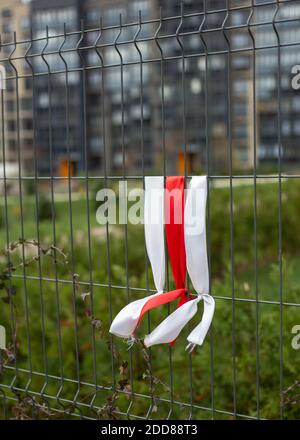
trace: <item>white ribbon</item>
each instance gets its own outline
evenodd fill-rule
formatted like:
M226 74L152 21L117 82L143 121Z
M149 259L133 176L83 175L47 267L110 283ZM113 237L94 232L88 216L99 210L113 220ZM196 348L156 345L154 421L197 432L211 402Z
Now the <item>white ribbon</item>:
M185 243L187 258L187 268L190 278L195 289L199 296L198 297L204 301L204 308L202 320L187 337L188 343L186 349L193 350L196 345L202 345L211 323L214 314L215 302L213 298L209 293L209 276L206 241L206 216L207 180L206 176L196 176L191 179L190 185L190 189L185 208ZM189 219L195 219L195 223L189 224ZM195 215L193 215L193 208L195 205Z
M198 296L199 299L203 299L204 303L204 307L203 316L201 321L188 336L187 341L188 339L188 344L185 350L193 351L196 345L202 345L209 329L213 318L215 306L215 302L212 296L207 294L203 294Z
M184 304L178 308L157 326L150 334L145 336L144 343L146 347L163 343L169 343L175 340L188 321L192 319L197 312L197 304L201 298L199 296L197 299L189 301Z
M164 176L147 176L145 179L145 190L144 213L144 226L146 247L148 256L151 264L155 286L158 292L162 292L165 284L165 251L164 228Z
M112 334L125 338L132 337L137 325L143 306L153 297L162 293L165 281L165 255L164 232L164 180L163 176L146 176L145 179L144 219L145 238L147 253L151 264L155 286L158 292L155 294L132 302L125 306L117 315L114 319L109 330Z
M193 317L197 313L198 303L202 298L204 302L204 309L202 321L189 335L187 339L189 343L187 349L192 351L196 345L201 345L208 331L213 317L215 305L214 299L208 294L209 290L209 276L206 245L206 224L205 213L207 193L207 183L206 176L196 176L191 179L186 201L184 217L185 221L184 229L185 235L185 243L187 263L187 269L194 287L198 294L197 298L186 303L172 313L157 327L148 335L145 338L144 342L147 347L161 343L169 343L176 339L183 328Z

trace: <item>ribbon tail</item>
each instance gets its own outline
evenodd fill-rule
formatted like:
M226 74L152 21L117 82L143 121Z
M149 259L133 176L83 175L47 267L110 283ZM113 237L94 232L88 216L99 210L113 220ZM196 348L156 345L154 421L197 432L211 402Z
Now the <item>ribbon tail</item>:
M186 349L191 349L190 352L194 349L196 345L202 345L209 329L213 318L215 307L215 302L212 296L207 294L203 294L202 297L204 301L204 309L202 319L200 323L195 327L193 331L189 334L187 339L189 343Z
M165 293L159 292L155 294L133 302L128 304L117 314L112 323L110 329L110 333L125 338L132 337L146 312L162 305L173 301L185 295L186 295L186 289L178 289Z
M126 305L116 316L112 322L110 328L109 332L119 337L128 338L132 336L138 324L140 317L142 311L144 306L148 301L157 296L163 292L158 292L158 293L146 297L132 302Z
M173 342L177 338L181 331L184 327L193 317L197 313L198 303L201 298L199 298L189 301L184 304L179 308L178 308L172 313L153 330L150 334L146 335L144 340L144 344L148 347L162 343L169 343Z
M181 306L183 305L189 301L193 299L188 297L190 296L187 294L185 295L183 295L180 299L177 305L177 308L183 307ZM175 338L173 341L169 342L169 345L172 346L175 344L176 340Z

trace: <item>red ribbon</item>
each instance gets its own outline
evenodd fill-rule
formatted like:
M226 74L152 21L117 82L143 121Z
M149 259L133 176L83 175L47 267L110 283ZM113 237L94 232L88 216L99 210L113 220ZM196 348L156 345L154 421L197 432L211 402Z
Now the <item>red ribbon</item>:
M170 261L172 269L172 272L176 287L177 290L185 287L186 271L186 258L184 236L184 177L170 176L166 180L165 218L166 224L166 237Z
M178 289L171 291L152 297L143 307L140 314L138 322L136 328L137 328L144 314L148 311L161 305L166 304L181 297L186 296L187 290L185 289Z
M166 180L166 197L165 201L166 231L166 237L172 272L175 283L177 289L184 289L180 297L177 307L178 308L188 301L187 289L185 289L186 271L186 258L184 236L184 187L185 181L183 176L168 176ZM175 340L170 343L170 345L174 345Z
M186 271L186 259L184 237L184 176L168 176L166 179L165 216L166 226L166 238L168 250L173 277L175 282L176 290L157 295L147 301L141 311L136 328L137 328L144 314L148 311L159 306L170 302L179 298L177 308L188 301L187 289L185 289ZM169 344L173 345L175 340Z

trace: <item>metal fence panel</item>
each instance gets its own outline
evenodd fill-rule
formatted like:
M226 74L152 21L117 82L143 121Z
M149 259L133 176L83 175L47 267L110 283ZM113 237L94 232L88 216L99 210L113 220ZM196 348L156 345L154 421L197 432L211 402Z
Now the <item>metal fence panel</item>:
M277 391L278 417L284 418L284 347L283 324L285 309L298 309L300 302L285 300L283 292L283 181L300 178L298 174L286 172L283 148L283 111L282 66L291 48L299 48L298 32L285 39L284 29L295 29L297 1L257 2L225 2L221 7L207 9L206 1L198 12L185 12L183 5L177 15L145 20L141 12L134 23L125 23L120 15L119 25L105 26L101 21L96 28L85 28L83 21L80 30L68 30L66 25L59 35L47 28L42 36L33 33L29 39L1 42L1 63L7 71L6 90L1 90L1 129L3 209L6 265L2 277L8 292L5 305L9 310L8 349L1 353L0 400L2 417L15 417L143 418L265 418L265 412L261 413L261 378L261 308L276 310L278 320L276 324L278 364ZM231 342L223 341L230 351L225 362L224 375L231 374L230 406L218 406L218 396L222 381L215 364L224 362L215 346L220 335L211 328L209 342L194 355L187 355L179 366L177 352L169 346L162 353L134 346L130 351L124 343L108 335L108 324L124 303L153 291L145 252L136 258L130 256L135 246L125 223L116 234L108 224L101 233L102 247L101 262L97 257L96 230L93 226L95 188L112 187L121 179L142 186L145 174L154 169L165 176L174 171L175 153L169 146L175 125L180 135L183 174L188 178L193 174L193 160L199 160L199 169L208 176L207 238L210 267L214 232L211 226L212 192L220 185L228 192L230 210L223 215L228 217L230 292L219 294L212 289L219 311L226 302L232 306L227 325L231 327ZM277 182L277 237L269 237L277 243L278 273L278 293L271 299L261 298L259 284L259 182ZM252 198L253 236L250 240L254 257L249 263L252 267L253 297L237 288L235 228L239 219L235 215L235 185L247 184ZM272 54L275 97L273 101L273 168L272 173L260 172L258 144L262 147L257 120L259 83L263 81L260 54ZM255 346L254 375L249 374L249 386L254 386L252 412L239 412L239 330L242 323L237 324L242 306L255 316L251 330ZM248 160L252 165L242 172L235 170L235 159L238 137L234 103L235 89L246 85L250 120L246 129L251 131ZM195 79L191 86L198 98L199 109L187 88L192 61L198 64L200 82ZM25 110L32 119L32 144L26 144L23 124ZM142 258L146 276L141 285L135 285L135 261ZM51 229L44 230L43 215L48 205L40 194L47 192L49 197ZM225 134L220 137L217 149L213 142L218 118L225 123ZM123 267L119 267L111 256L118 241L123 257ZM9 119L7 107L8 93L15 106L13 119ZM216 165L215 153L224 154L225 171ZM131 98L134 121L130 132L129 105ZM196 387L202 374L207 385L200 390ZM79 187L84 203L78 208L76 201ZM72 351L72 365L66 363L66 351ZM65 216L63 229L58 219L62 209ZM32 205L26 200L30 187L32 192ZM175 96L170 97L172 82L176 85ZM14 160L18 167L11 172L9 165ZM91 135L94 129L97 143L95 149ZM198 140L195 154L191 136ZM100 294L104 298L101 311L98 304ZM12 121L10 133L5 129L8 120ZM151 87L156 87L158 98L154 99ZM191 122L194 112L199 116L195 124ZM223 65L222 69L214 70L214 63ZM149 315L146 328L151 328L152 321ZM119 89L112 101L111 94L113 89ZM158 364L158 356L162 356L163 367ZM131 147L133 160L132 165L128 153ZM245 69L237 67L243 62L248 65ZM83 233L79 232L79 224L84 224ZM149 107L154 121L149 122ZM142 375L145 385L137 383ZM82 279L80 272L87 273L87 278ZM23 91L27 82L29 95ZM15 264L16 252L21 261ZM32 339L33 332L39 336L37 340Z

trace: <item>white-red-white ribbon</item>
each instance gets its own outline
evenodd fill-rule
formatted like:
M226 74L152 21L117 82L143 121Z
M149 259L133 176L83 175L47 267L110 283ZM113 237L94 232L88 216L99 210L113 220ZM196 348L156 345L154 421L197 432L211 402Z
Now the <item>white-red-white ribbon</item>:
M111 325L110 332L116 335L126 338L134 338L134 333L145 313L164 304L180 299L177 307L180 307L187 302L187 291L184 286L186 275L186 264L184 238L184 225L182 221L176 221L183 218L184 214L184 178L181 176L168 176L166 179L166 187L168 194L171 193L171 198L165 197L164 188L164 181L163 177L149 177L145 178L145 230L146 246L152 269L155 282L158 292L145 298L132 302L122 309L115 318ZM171 265L176 287L176 290L163 293L162 291L165 279L164 219L164 210L165 208L169 218L166 227L166 234ZM176 340L172 340L169 344L173 344Z
M160 177L145 177L145 235L146 247L153 273L154 281L158 292L129 304L120 311L111 325L110 332L116 335L126 338L134 337L135 331L145 313L154 308L178 299L180 300L176 310L169 316L145 338L145 345L149 346L161 343L168 343L172 345L183 328L197 312L199 300L204 300L204 310L201 322L189 335L187 349L193 350L196 345L201 345L209 329L213 317L215 305L214 299L209 295L209 273L207 260L205 215L207 192L207 181L205 176L192 177L189 188L186 203L184 208L184 178L172 176L166 177L166 189L170 192L175 191L173 199L164 196L164 178ZM164 217L166 212L167 217L166 232L168 249L173 274L177 290L163 293L165 277ZM191 280L198 295L195 299L188 301L186 288L184 288L186 268L187 267ZM181 213L181 223L176 220L177 213Z
M183 328L193 317L197 313L198 303L202 298L204 302L204 310L202 319L200 323L188 336L188 344L187 349L193 350L196 345L201 345L208 331L213 317L215 305L214 299L209 294L209 276L206 245L206 216L205 212L207 193L207 181L205 176L196 176L191 179L186 201L184 215L184 233L186 256L187 269L195 289L198 294L197 298L187 302L171 314L145 338L144 342L147 347L162 343L169 343L177 338Z

